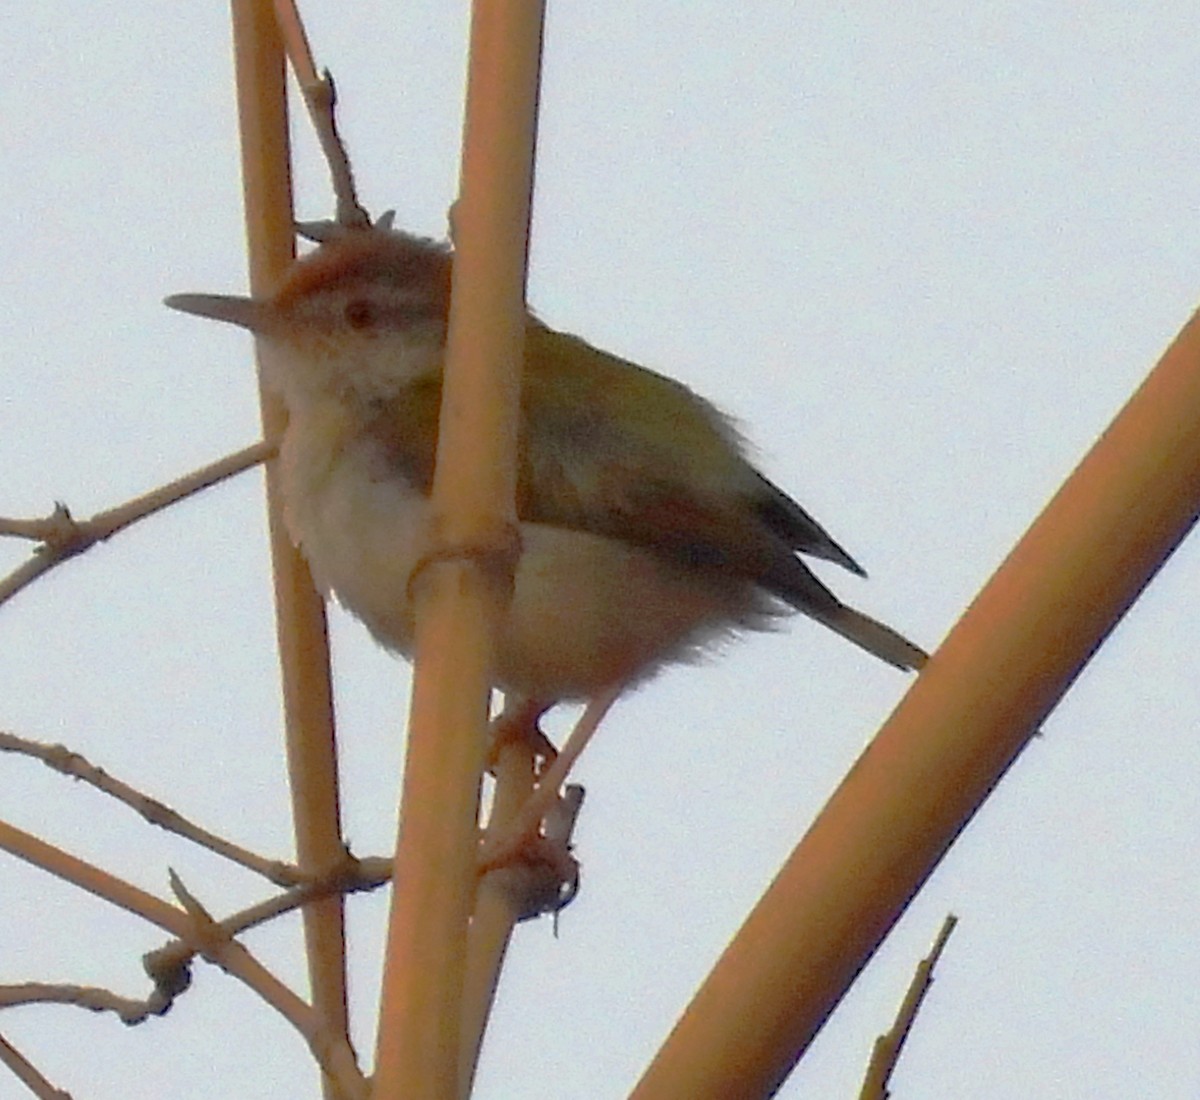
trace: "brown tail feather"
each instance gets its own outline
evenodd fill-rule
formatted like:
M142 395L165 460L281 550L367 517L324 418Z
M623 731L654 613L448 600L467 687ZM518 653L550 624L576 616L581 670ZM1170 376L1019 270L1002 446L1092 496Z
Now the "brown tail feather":
M888 626L850 607L842 605L837 610L817 616L822 623L878 658L902 670L913 670L921 668L928 659L928 655L916 645Z

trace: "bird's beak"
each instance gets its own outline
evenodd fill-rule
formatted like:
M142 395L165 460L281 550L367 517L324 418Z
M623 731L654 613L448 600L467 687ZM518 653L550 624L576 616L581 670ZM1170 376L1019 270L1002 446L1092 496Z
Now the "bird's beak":
M256 333L263 333L267 330L270 308L267 302L246 297L202 294L177 294L164 299L164 304L173 309L203 317L234 324Z

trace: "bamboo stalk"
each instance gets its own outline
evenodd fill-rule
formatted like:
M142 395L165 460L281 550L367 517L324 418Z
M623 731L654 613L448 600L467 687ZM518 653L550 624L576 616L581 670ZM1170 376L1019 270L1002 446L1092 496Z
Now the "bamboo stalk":
M634 1100L768 1096L778 1087L925 879L1109 632L1197 520L1200 498L1200 313L1191 319L1159 363L969 608L920 677L845 779L731 943L633 1092Z
M430 552L412 579L416 604L415 673L373 1092L377 1100L453 1100L458 1094L459 1043L467 927L475 892L479 792L491 676L491 623L508 596L517 551L514 503L516 426L524 332L524 289L542 18L541 2L483 3L473 5L460 198L455 209L455 260L439 444L433 490Z
M277 631L285 711L287 754L298 862L302 869L318 873L345 858L340 826L337 758L324 601L315 592L307 566L291 544L282 520L282 501L275 464L267 465L267 499L276 604ZM271 0L231 0L251 293L258 295L272 292L294 258L294 246L284 56ZM303 912L309 974L314 1008L334 1034L348 1038L348 1013L346 992L344 904L342 897L330 897L306 906ZM259 341L260 401L265 437L279 438L287 418L281 400L262 386L261 364L273 352ZM332 1100L335 1086L323 1077L324 1094Z

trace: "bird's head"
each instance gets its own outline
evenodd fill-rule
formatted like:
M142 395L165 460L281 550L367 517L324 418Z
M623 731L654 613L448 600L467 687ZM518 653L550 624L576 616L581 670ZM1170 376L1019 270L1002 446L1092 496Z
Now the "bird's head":
M388 229L375 228L339 233L296 262L274 295L260 298L202 294L179 294L165 299L170 308L244 327L264 340L273 353L264 357L270 380L282 390L289 404L317 395L369 401L385 401L415 380L439 372L442 367L449 305L451 256L447 245Z

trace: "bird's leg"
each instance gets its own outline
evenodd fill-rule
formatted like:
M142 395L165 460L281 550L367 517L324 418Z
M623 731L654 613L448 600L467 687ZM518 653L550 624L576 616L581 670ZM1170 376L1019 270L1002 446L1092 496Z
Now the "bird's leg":
M514 742L528 743L534 755L537 775L541 774L548 765L558 755L557 750L541 730L539 723L541 717L552 705L534 698L518 696L506 696L504 708L490 724L487 763L488 770L493 771L501 750L507 744Z
M622 692L623 683L604 689L589 700L582 715L550 766L540 778L536 788L522 807L512 825L503 836L491 838L485 843L481 856L481 865L483 870L502 865L516 854L527 840L537 834L542 822L557 800L559 790L571 768L588 743L606 714Z

